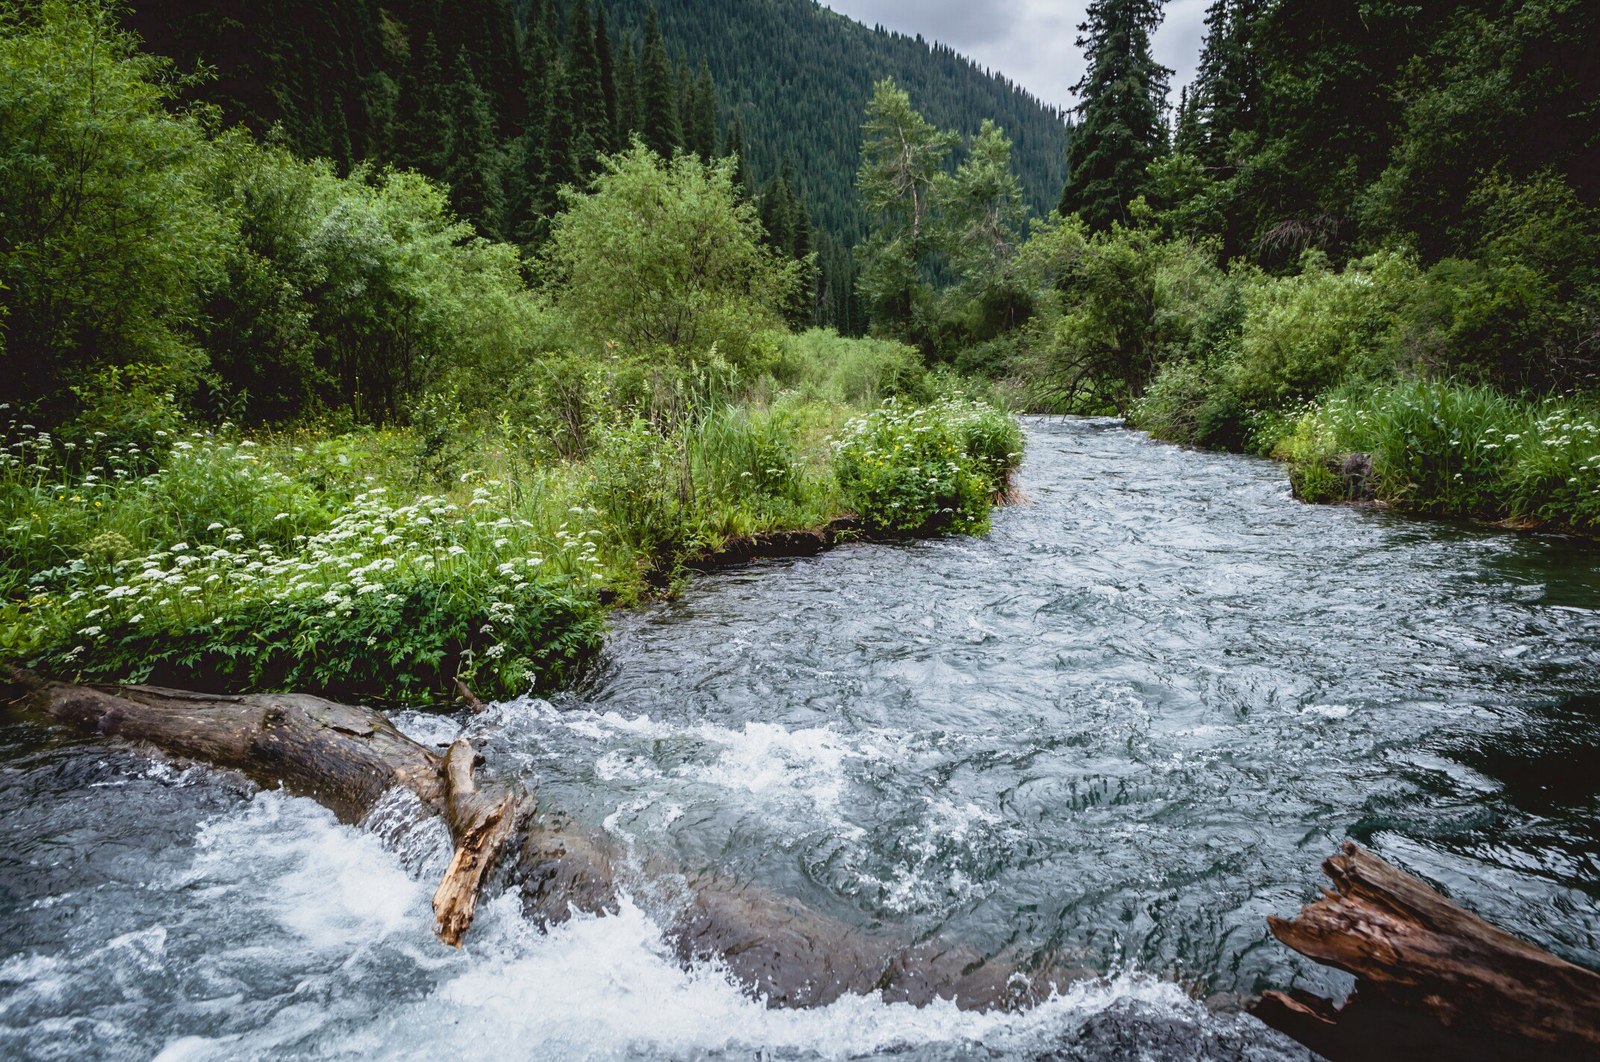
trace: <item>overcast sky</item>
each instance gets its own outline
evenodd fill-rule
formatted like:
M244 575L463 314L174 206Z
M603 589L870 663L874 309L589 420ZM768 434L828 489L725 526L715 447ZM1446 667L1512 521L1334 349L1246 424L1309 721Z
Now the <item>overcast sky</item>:
M1065 107L1074 103L1071 88L1081 77L1085 60L1074 42L1086 3L1082 0L823 0L823 4L862 22L943 42L982 65L999 71L1046 102ZM1192 79L1201 43L1206 0L1170 0L1153 43L1156 60L1177 71L1172 78L1173 104L1179 87Z

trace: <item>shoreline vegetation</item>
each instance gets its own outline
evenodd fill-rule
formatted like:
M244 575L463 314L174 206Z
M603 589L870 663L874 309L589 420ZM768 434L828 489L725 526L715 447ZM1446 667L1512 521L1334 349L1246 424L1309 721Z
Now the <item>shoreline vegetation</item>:
M764 551L813 552L831 540L982 532L1021 455L1021 434L1008 413L962 396L917 405L893 396L875 406L814 399L782 390L772 400L717 404L664 431L641 417L596 421L583 457L552 460L524 437L492 426L459 438L444 468L414 427L331 432L308 429L246 437L231 429L187 434L157 428L154 447L65 442L13 420L0 466L0 495L8 549L0 649L23 664L79 680L172 683L209 691L298 690L395 704L453 697L457 679L483 697L507 697L572 681L600 644L604 612L671 589L683 572Z
M215 692L295 690L394 705L454 698L460 684L488 699L571 682L600 643L605 609L663 591L696 560L777 536L826 531L848 516L872 537L981 532L1021 453L1021 433L984 384L932 369L906 344L802 329L795 302L814 280L815 261L774 245L733 159L658 155L637 139L567 185L536 248L485 239L452 211L449 189L413 172L303 160L179 98L193 83L141 48L106 5L56 0L0 8L0 142L12 144L0 197L10 240L0 252L0 353L11 379L0 419L0 657L76 681L157 682Z

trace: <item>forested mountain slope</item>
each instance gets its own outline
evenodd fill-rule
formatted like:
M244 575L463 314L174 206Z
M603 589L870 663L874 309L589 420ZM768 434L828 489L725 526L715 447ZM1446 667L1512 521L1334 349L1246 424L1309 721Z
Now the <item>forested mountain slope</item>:
M183 70L203 62L215 75L195 92L263 133L275 125L299 154L330 157L343 166L365 159L406 164L449 179L427 156L462 153L457 143L424 144L430 135L446 142L472 139L449 126L462 120L460 100L481 90L499 136L510 150L528 127L547 120L537 82L553 66L572 66L571 29L577 6L556 0L548 17L537 0L516 0L515 11L503 0L342 0L338 4L311 0L135 0L127 20L153 50L175 58ZM860 143L862 114L876 79L893 76L935 123L973 134L985 117L995 119L1015 141L1017 169L1031 206L1042 212L1054 204L1064 177L1065 117L997 73L986 72L947 47L861 25L809 0L663 0L655 5L665 46L680 82L708 63L716 88L719 149L737 115L750 174L758 188L790 164L817 226L846 247L857 242L863 223L852 190ZM609 76L625 79L623 49L631 39L642 82L648 0L614 0L584 12L592 27L603 12L610 41ZM514 157L502 157L504 195L516 199L512 170L531 168ZM427 96L445 96L443 128L429 128ZM520 218L492 224L484 226L515 237ZM508 202L504 210L516 216L541 206ZM476 90L460 92L463 71L469 66Z
M994 119L1014 141L1014 162L1030 205L1040 214L1055 206L1064 178L1065 117L998 73L989 73L947 47L860 24L810 0L655 0L654 5L668 44L696 61L706 59L721 91L723 106L740 115L753 171L759 181L776 172L786 160L794 165L819 226L852 245L862 234L852 186L860 150L862 116L876 80L890 76L909 93L919 110L938 126L973 135L984 118ZM606 11L618 24L637 32L652 0L610 0Z

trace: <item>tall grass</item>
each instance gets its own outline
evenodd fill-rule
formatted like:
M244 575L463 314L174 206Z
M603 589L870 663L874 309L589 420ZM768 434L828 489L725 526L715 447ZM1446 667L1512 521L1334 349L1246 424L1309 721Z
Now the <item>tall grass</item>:
M877 514L843 470L857 429L847 424L853 408L785 393L769 404L711 404L666 423L615 410L586 424L583 456L563 461L507 423L484 427L440 445L429 427L336 434L306 432L241 439L205 432L170 441L160 456L125 446L85 455L15 421L0 453L0 655L58 674L226 689L300 689L368 699L415 702L446 694L458 677L487 697L568 681L600 643L604 602L636 600L672 577L685 559L759 532L818 526L860 504L869 520ZM866 420L893 418L919 442L937 438L965 484L961 518L892 526L896 532L976 531L986 524L989 497L1019 456L1020 436L1011 418L990 407L950 399L925 408L893 404ZM882 474L912 483L926 475L918 450L892 447L879 456Z
M1335 472L1345 454L1370 454L1375 496L1405 511L1441 515L1531 521L1586 532L1600 528L1600 409L1574 398L1556 397L1535 401L1510 397L1492 388L1434 381L1412 381L1385 387L1343 390L1321 401L1302 416L1278 453L1287 459L1298 494L1310 501L1342 500L1346 485Z

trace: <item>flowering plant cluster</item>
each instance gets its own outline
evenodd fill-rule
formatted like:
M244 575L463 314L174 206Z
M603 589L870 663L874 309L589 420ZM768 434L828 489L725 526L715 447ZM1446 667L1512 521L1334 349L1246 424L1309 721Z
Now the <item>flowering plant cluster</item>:
M848 421L835 445L834 471L846 501L876 533L918 535L942 532L981 533L988 528L991 496L1004 489L1008 475L1020 459L1020 433L1009 416L989 406L951 399L926 406L907 406L892 398L869 414Z

